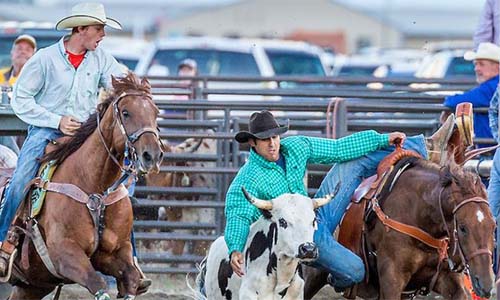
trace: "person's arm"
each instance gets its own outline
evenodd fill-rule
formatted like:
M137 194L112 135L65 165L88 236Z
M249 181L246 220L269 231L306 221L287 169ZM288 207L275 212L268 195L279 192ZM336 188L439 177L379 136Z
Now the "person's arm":
M469 102L473 104L473 107L489 107L490 103L491 96L491 91L484 83L472 89L461 94L454 95L446 97L443 105L455 109L458 104L465 102Z
M260 213L257 208L250 204L245 197L241 189L243 180L237 176L231 185L226 195L225 216L226 214L226 226L224 236L228 249L229 256L234 251L243 252L243 250L247 240L251 224L255 222L260 215ZM250 182L245 184L245 187L250 194L256 196L260 195L257 191Z
M46 127L58 129L62 116L54 113L48 110L36 102L34 96L44 87L46 76L41 56L35 54L24 66L16 83L14 86L11 102L11 106L15 113L20 119L29 124L40 127Z
M498 144L499 140L498 125L498 121L499 113L498 106L499 90L497 89L490 102L490 106L488 111L489 117L489 123L492 135L497 142Z
M385 147L390 145L389 134L380 134L373 130L368 130L366 131L358 132L342 138L336 139L329 139L312 137L300 136L294 137L292 138L297 139L299 144L293 147L307 157L307 161L311 163L330 164L336 162L343 162L358 158L371 152Z
M487 0L484 5L480 18L478 26L475 32L473 37L474 45L474 49L477 49L480 43L485 42L489 42L494 43L494 23L493 25L494 20L493 16L494 12L494 5L493 0Z

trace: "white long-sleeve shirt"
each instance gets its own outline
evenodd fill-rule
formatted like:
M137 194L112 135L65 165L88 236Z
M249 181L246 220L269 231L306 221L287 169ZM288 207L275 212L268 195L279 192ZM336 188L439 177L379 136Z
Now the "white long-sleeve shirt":
M87 51L82 62L76 70L69 61L64 46L64 40L69 37L63 37L59 42L46 48L39 50L24 66L14 87L11 102L12 109L21 120L31 125L42 127L58 128L62 116L69 115L74 117L83 123L95 111L97 104L99 87L111 88L111 74L116 76L124 74L124 68L110 55L98 48L94 51Z
M500 0L486 0L479 22L479 23L473 38L474 42L474 49L477 49L480 43L485 42L490 42L500 46Z

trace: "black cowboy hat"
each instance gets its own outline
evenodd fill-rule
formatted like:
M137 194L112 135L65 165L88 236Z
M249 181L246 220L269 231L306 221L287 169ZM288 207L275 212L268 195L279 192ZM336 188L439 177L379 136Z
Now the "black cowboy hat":
M280 126L272 114L268 110L264 110L260 112L256 112L252 114L249 120L249 131L242 131L238 132L235 136L236 141L240 143L246 143L250 138L261 139L266 139L273 136L280 135L288 131L289 127L288 125L284 126Z

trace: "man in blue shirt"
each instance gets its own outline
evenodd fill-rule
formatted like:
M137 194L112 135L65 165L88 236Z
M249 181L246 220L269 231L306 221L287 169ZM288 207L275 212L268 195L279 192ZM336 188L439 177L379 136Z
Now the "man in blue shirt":
M469 51L464 54L464 59L474 61L476 79L479 84L478 86L461 94L445 97L444 105L454 110L459 103L467 102L471 102L474 107L490 107L490 101L496 90L499 80L499 71L500 47L491 43L480 43L476 52ZM474 129L475 137L480 138L493 138L492 132L490 127L487 113L474 113Z

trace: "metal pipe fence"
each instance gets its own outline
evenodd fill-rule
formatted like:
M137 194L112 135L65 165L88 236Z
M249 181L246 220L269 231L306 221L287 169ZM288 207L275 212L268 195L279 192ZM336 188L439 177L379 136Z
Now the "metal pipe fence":
M134 222L135 237L144 247L140 247L139 260L145 264L144 271L154 273L177 273L196 272L195 264L201 260L202 255L191 252L200 243L208 243L224 232L224 207L225 193L233 177L247 156L245 151L232 137L241 129L246 129L249 115L254 111L265 109L273 111L281 123L290 120L290 134L303 134L325 137L329 128L335 128L334 136L340 137L356 131L371 129L387 132L397 130L409 133L424 133L429 136L438 126L439 113L447 109L441 105L444 96L422 94L420 90L407 87L412 83L439 83L442 87L429 89L463 89L473 85L471 79L444 80L413 79L349 78L315 78L309 79L289 77L257 78L227 78L197 77L192 79L200 83L189 87L169 82L178 78L174 77L152 78L155 101L161 110L180 110L195 111L194 119L158 119L161 137L169 141L193 138L215 141L216 148L210 153L165 153L165 162L174 163L161 166L163 174L209 175L215 177L214 186L180 186L162 187L138 185L135 192L136 202L133 208L157 211L163 208L172 210L179 209L214 215L212 221L195 221L183 220L176 222L169 220L157 220L155 215ZM296 89L221 89L207 88L211 82L294 82L298 84L326 84L312 89L299 85ZM8 105L2 104L0 108L0 135L16 135L25 133L26 126L13 114ZM329 166L309 165L308 170L308 193L312 196L316 191L319 183ZM161 243L165 241L186 243L187 252L177 255L160 248L148 248L147 243ZM485 163L469 162L467 168L478 169L482 176L490 171ZM367 89L366 84L371 82L383 83L389 87L379 91ZM164 99L170 95L191 95L193 100ZM337 97L341 97L336 110L328 112L330 101ZM248 100L243 98L249 95L261 98ZM177 165L184 162L192 162L196 165ZM196 166L200 163L210 163L210 166ZM225 97L222 101L219 96Z

